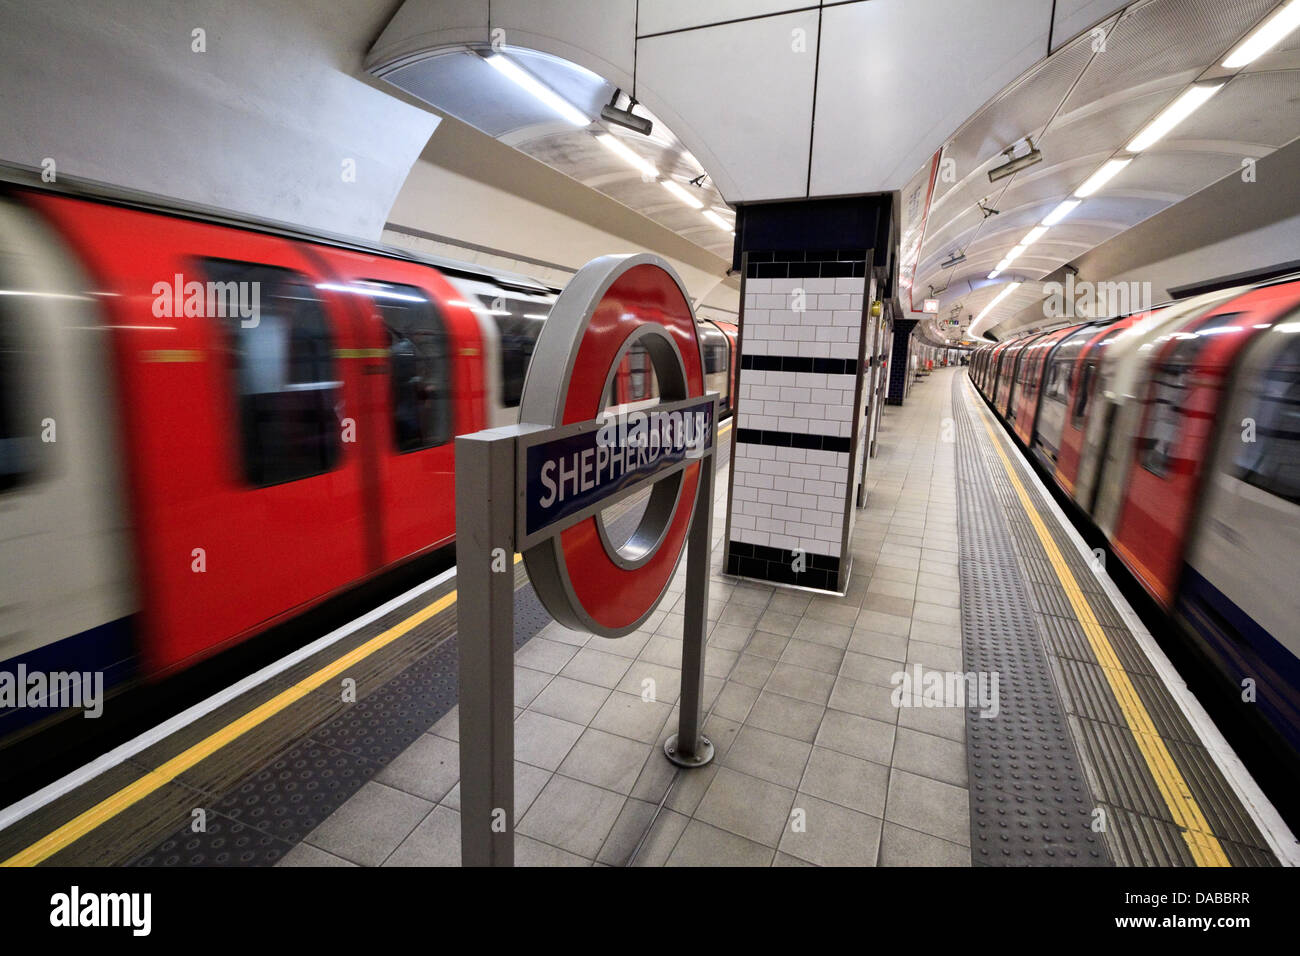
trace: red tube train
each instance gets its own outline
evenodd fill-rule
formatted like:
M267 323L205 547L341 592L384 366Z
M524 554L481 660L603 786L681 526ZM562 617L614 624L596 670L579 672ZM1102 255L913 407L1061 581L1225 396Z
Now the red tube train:
M526 277L137 201L0 184L0 671L104 671L107 683L177 671L454 539L453 436L515 420L531 352L556 292ZM614 384L611 405L647 400L658 394L647 356L632 353ZM729 407L735 342L702 323L722 401Z
M1300 280L1219 290L1139 315L1054 330L978 349L969 364L972 381L1020 442L1105 537L1134 578L1224 679L1226 692L1250 703L1264 728L1275 733L1293 757L1300 749L1300 595L1295 582L1300 546Z

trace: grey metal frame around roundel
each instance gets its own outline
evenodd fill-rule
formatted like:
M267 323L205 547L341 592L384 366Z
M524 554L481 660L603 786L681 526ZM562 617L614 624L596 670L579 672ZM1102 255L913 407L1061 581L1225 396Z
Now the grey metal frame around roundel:
M603 256L585 265L565 287L547 318L530 362L521 397L520 423L556 427L562 424L574 366L592 317L612 285L627 272L644 264L658 267L675 283L694 321L692 303L679 276L665 260L652 254ZM559 623L606 637L620 637L638 628L662 601L666 586L632 623L614 630L596 621L582 604L571 582L558 533L524 551L524 564L541 602ZM604 533L599 517L595 518L602 545L612 563L630 571L649 561L661 548L668 529L682 508L693 509L694 503L681 494L682 472L656 482L643 518L630 540L641 552L632 558L620 554ZM661 399L690 398L687 366L665 327L642 321L620 344L612 364L602 377L607 391L612 375L634 337L640 340L650 354L661 385ZM703 351L697 332L694 336L702 387ZM686 551L684 538L674 559L674 570Z

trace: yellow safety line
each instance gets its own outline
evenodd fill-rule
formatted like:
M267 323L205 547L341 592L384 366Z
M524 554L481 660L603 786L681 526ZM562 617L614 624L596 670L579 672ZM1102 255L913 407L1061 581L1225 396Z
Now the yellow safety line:
M1126 723L1154 779L1198 866L1232 866L1214 834L1108 638L1021 482L982 409L977 409L978 414L1040 540L1125 718Z
M90 808L23 850L0 863L0 867L33 866L42 862L173 780L222 748L413 629L455 603L458 593L453 590L406 619L366 642L275 696ZM732 427L729 422L717 431L719 435ZM523 555L515 554L514 563L519 564Z

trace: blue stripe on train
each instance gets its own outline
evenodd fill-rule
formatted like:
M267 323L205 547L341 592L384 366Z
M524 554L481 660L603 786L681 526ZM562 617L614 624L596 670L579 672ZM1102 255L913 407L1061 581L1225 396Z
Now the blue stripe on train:
M1257 695L1255 704L1269 723L1284 737L1292 748L1300 752L1300 659L1192 567L1185 564L1178 604L1179 616L1200 638L1227 676L1239 686L1246 677L1255 681Z
M39 647L0 663L0 673L16 675L21 664L29 675L34 672L103 672L103 684L105 692L133 675L135 662L133 616L126 616L53 643ZM0 740L24 727L50 716L55 711L45 707L0 708Z

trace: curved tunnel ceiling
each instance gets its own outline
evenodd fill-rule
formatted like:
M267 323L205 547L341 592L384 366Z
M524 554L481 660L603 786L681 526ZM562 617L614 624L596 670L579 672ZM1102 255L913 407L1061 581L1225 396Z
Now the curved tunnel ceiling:
M919 311L923 297L938 299L938 313L922 322L931 339L959 338L974 318L977 333L996 327L1002 337L1043 323L1044 280L1059 278L1062 267L1111 238L1227 176L1242 175L1244 162L1261 158L1300 136L1300 32L1239 71L1220 67L1227 53L1280 5L1274 0L1140 0L1098 23L1017 80L969 120L913 178L904 191L903 303ZM1006 254L1113 155L1133 159L1117 175L1034 242L993 280L988 278ZM1144 126L1198 81L1227 83L1163 139L1137 154L1124 149ZM1029 136L1043 161L991 184L987 172L1007 161L1002 151Z
M633 112L653 122L648 137L599 119L601 108L608 103L618 87L580 66L539 51L503 46L494 52L486 43L472 48L462 45L441 49L382 72L386 81L618 201L721 257L730 259L733 237L731 212L697 160L652 112L638 104ZM564 120L557 112L488 64L487 56L503 56L592 121L583 127ZM640 169L597 139L597 135L613 137L617 144L650 166ZM662 186L663 180L672 182L700 202L699 210L687 205ZM703 215L710 210L722 223Z

